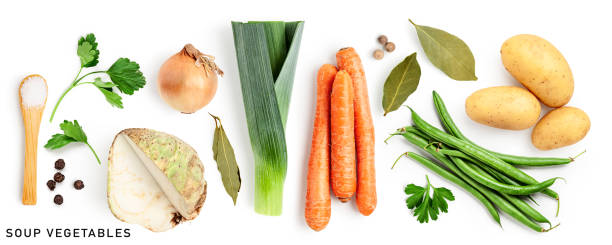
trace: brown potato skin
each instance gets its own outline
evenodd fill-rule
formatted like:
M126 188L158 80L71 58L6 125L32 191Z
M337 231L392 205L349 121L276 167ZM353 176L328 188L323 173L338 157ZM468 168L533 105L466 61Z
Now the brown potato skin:
M466 100L465 108L468 116L473 120L479 123L496 128L512 130L521 130L529 128L536 124L540 115L541 107L539 102L536 97L527 90L519 87L511 86L499 86L481 89L471 94Z
M561 53L548 41L538 36L527 34L521 34L512 37L505 41L501 48L501 56L504 67L511 75L534 94L541 102L550 107L556 108L567 104L573 95L574 87L574 79L569 65Z
M573 107L566 106L549 111L537 124L532 131L532 142L535 147L541 150L550 150L574 144L583 139L587 134L590 129L590 120L587 114L580 109Z

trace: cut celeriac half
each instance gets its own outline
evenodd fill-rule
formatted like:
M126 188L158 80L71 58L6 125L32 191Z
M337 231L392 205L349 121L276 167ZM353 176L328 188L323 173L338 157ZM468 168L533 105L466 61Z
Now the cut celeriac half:
M108 179L108 188L107 192L109 206L113 214L119 219L125 222L139 224L153 231L164 231L172 228L182 221L194 219L198 215L206 196L206 182L204 178L204 168L194 149L181 140L171 135L148 129L127 129L122 131L116 136L109 153Z

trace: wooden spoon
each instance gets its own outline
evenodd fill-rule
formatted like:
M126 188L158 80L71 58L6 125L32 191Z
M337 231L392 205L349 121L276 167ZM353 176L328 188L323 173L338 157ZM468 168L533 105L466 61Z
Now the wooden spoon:
M24 178L22 202L25 205L35 205L37 200L36 190L37 184L36 178L37 172L37 155L38 137L41 120L47 97L47 83L43 77L35 74L25 77L22 81L19 87L19 92L20 104L23 118L25 133L25 157Z

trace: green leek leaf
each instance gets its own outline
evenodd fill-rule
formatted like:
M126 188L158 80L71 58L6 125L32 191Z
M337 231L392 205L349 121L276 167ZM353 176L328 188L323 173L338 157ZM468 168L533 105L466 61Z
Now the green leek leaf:
M270 21L266 22L256 21L250 21L247 23L259 23L263 24L266 36L266 40L270 62L271 67L274 79L277 78L284 62L287 54L287 46L285 32L285 22L279 21Z
M300 21L301 22L290 22L285 24L287 34L286 37L290 40L289 49L287 53L287 57L280 72L278 77L275 82L275 89L278 103L284 128L286 125L291 97L293 84L297 62L298 55L300 47L304 23Z
M287 149L284 128L286 122L298 53L303 27L303 22L292 22L280 24L279 22L252 22L246 23L232 22L233 33L247 123L250 139L255 161L255 212L266 215L280 215L282 211L282 194L287 165ZM281 57L283 45L277 42L284 42L289 48L285 56ZM278 60L282 60L281 67L275 80L275 66L279 64ZM279 30L283 25L285 29L283 33Z

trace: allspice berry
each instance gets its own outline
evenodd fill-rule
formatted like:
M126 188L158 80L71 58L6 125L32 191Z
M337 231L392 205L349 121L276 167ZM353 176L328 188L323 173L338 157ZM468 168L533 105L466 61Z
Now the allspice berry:
M54 174L53 179L55 182L60 183L65 179L65 176L59 172L58 172Z
M56 182L53 180L48 180L46 184L48 186L49 190L53 191L54 190L56 186Z
M380 35L377 40L378 40L379 43L383 45L385 45L388 41L388 40L387 36L383 35Z
M58 159L55 163L54 165L55 169L60 170L62 170L65 166L65 161L62 159Z
M388 43L384 44L384 47L387 52L393 52L395 49L395 44L392 42L386 42Z
M377 60L381 60L384 56L384 51L380 49L376 49L373 54L373 57Z
M80 190L84 188L84 184L82 180L76 180L73 185L76 190Z
M56 194L53 200L55 204L59 205L63 204L63 198L62 196L58 194L57 196Z

